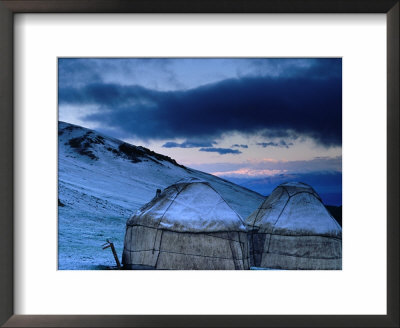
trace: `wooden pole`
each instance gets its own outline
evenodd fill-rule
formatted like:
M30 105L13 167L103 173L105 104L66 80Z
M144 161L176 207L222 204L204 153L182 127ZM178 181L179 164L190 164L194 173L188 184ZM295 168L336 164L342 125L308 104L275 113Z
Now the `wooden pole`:
M110 243L112 252L114 256L114 258L116 262L118 269L122 268L121 267L116 251L113 243Z
M110 247L112 251L113 255L117 265L118 269L121 269L121 265L118 258L114 245L114 244L107 239L107 243L103 245L103 250Z

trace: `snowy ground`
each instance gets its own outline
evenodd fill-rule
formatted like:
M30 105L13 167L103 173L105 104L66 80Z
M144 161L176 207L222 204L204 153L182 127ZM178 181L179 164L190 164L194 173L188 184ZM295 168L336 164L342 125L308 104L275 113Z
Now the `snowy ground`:
M179 166L174 160L152 152L144 148L128 145L120 141L80 127L59 122L59 197L60 202L58 220L58 258L59 270L78 270L105 269L116 264L109 248L103 251L101 247L109 237L114 243L120 259L122 253L126 221L136 210L153 198L157 189L163 189L182 178L195 177L208 181L222 196L244 219L264 200L263 196L242 187L208 174Z

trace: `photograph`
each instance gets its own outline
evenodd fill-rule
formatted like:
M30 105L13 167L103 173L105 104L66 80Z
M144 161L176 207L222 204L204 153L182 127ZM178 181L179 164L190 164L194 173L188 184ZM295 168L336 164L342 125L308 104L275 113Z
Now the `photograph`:
M311 58L214 57L184 58L82 58L59 57L57 61L58 125L58 270L342 270L342 57Z

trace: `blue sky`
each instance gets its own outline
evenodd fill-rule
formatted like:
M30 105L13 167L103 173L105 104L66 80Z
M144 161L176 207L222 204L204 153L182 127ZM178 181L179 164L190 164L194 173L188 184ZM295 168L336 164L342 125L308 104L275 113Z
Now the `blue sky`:
M90 128L137 145L141 145L176 159L180 163L221 177L267 195L280 183L294 180L309 183L319 192L325 203L341 205L342 135L342 59L293 58L281 59L246 58L190 59L175 58L133 59L59 59L59 119Z

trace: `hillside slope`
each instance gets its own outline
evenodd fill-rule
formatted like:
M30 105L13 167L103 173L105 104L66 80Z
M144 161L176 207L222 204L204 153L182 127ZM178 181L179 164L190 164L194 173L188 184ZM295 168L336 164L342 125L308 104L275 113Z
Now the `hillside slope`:
M153 198L157 189L163 189L182 178L195 177L208 181L221 195L235 211L245 218L265 199L259 194L212 175L179 165L175 160L140 146L134 146L85 128L59 121L59 154L58 186L59 210L58 225L59 229L58 250L59 269L99 269L116 264L109 249L102 251L101 246L107 237L113 241L120 258L122 251L126 220L138 209Z

